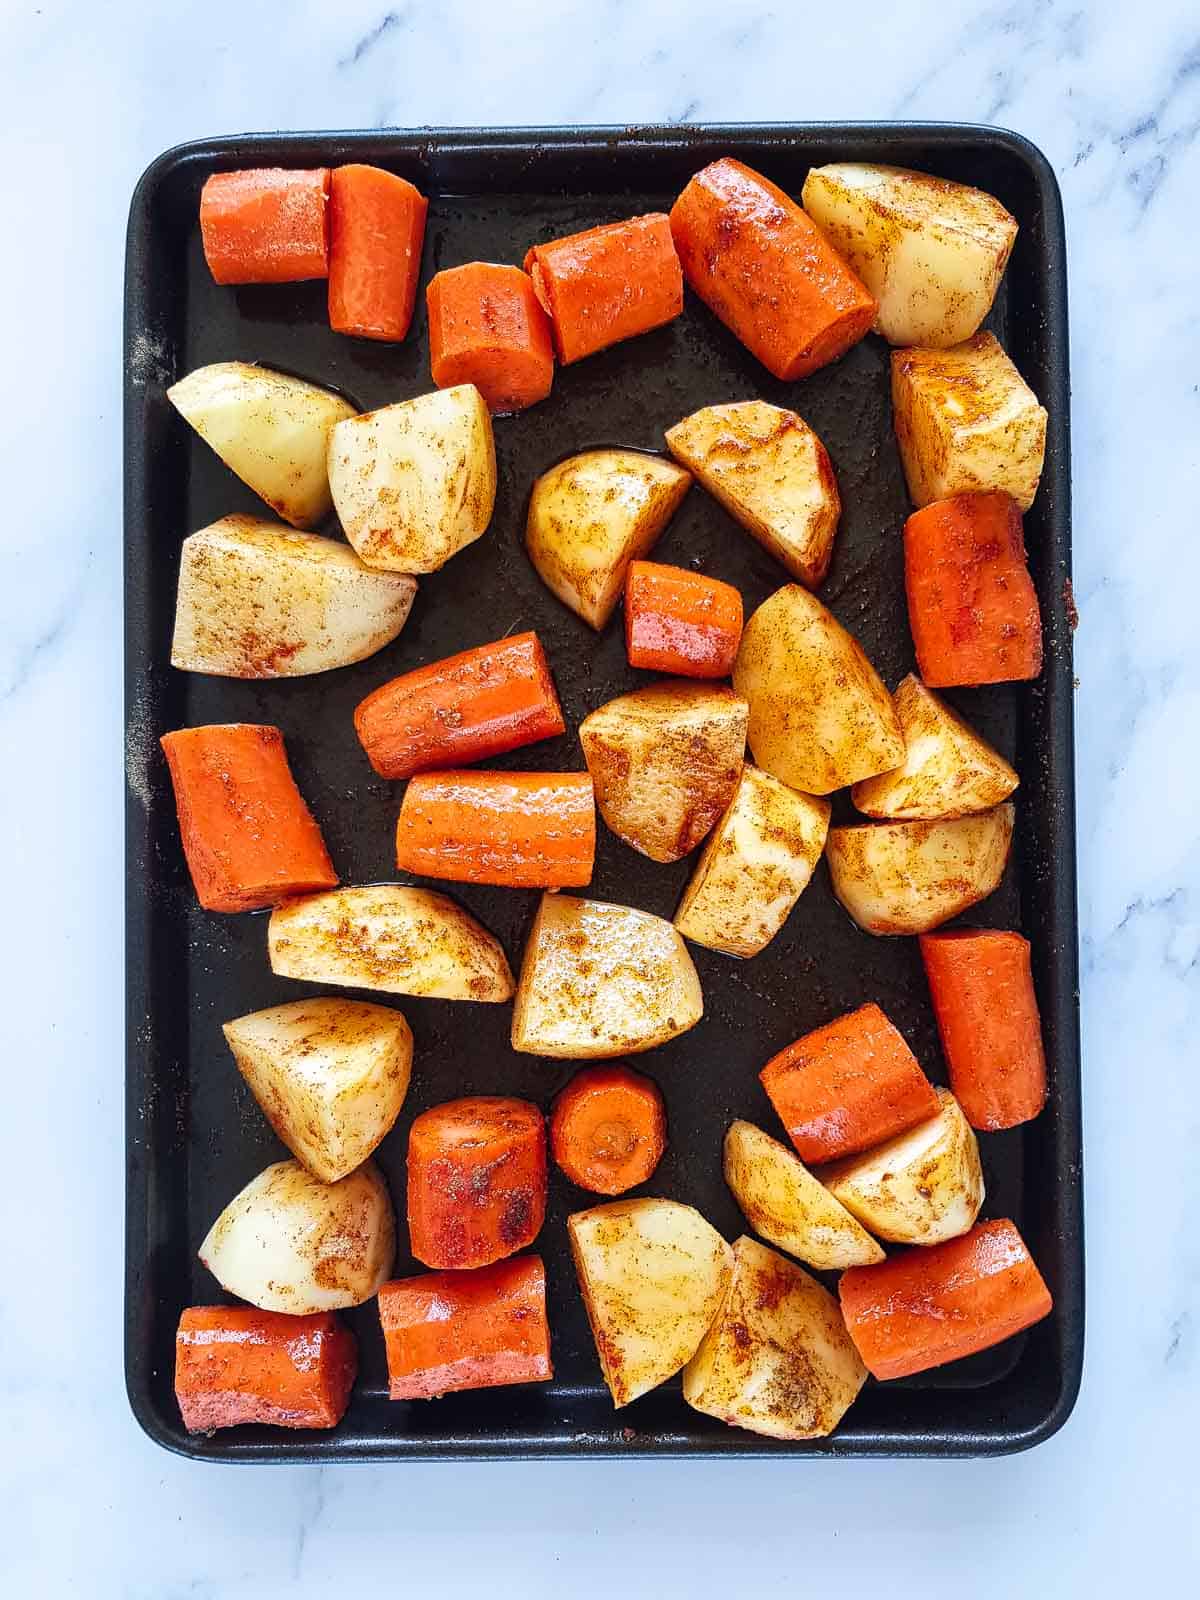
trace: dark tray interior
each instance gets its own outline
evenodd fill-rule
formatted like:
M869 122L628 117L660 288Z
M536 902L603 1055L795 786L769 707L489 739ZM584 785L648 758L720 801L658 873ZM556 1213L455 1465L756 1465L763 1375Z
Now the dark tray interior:
M153 164L134 198L129 240L127 317L128 1135L127 1379L135 1414L156 1440L199 1457L244 1460L571 1454L971 1454L1019 1448L1053 1432L1074 1401L1083 1342L1071 719L1066 328L1062 224L1055 182L1040 154L1011 134L945 125L622 130L255 136L181 148ZM616 1414L603 1387L566 1247L564 1216L591 1201L555 1171L539 1248L547 1263L556 1376L551 1385L469 1393L426 1404L390 1404L374 1303L347 1314L360 1340L360 1380L348 1415L333 1434L247 1428L189 1439L172 1394L173 1332L182 1306L222 1298L194 1251L217 1212L264 1164L285 1154L243 1084L220 1036L222 1020L317 990L269 973L264 916L221 917L198 910L186 874L158 735L174 727L235 719L276 723L345 883L388 879L400 787L375 778L356 741L350 714L367 691L412 666L514 630L537 628L551 658L570 731L496 764L549 769L582 767L575 727L590 708L643 681L626 666L619 613L599 640L544 590L521 549L529 486L550 463L586 445L616 443L661 449L664 428L700 405L758 395L799 410L828 445L845 510L824 599L859 638L890 685L911 668L899 531L909 508L890 423L887 346L872 335L838 363L792 386L775 382L692 296L676 324L558 372L552 398L526 415L496 421L499 493L489 534L421 586L403 635L374 659L326 675L268 684L178 674L167 664L181 538L224 513L263 508L174 414L163 391L180 374L215 359L259 360L341 388L367 408L431 388L422 295L412 335L400 348L348 340L327 329L324 284L220 290L204 268L196 217L202 179L217 168L369 161L403 173L431 196L423 281L441 267L476 258L520 262L529 243L619 216L666 208L691 173L721 153L735 153L796 193L810 164L850 156L916 166L990 189L1016 214L1022 229L991 324L1052 414L1046 473L1025 529L1047 629L1048 667L1037 685L956 692L949 697L1020 769L1017 846L1003 886L969 921L1022 928L1032 940L1054 1089L1046 1114L1026 1129L981 1138L991 1215L1015 1219L1056 1295L1055 1315L1021 1339L902 1385L869 1384L831 1440L778 1446L690 1411L674 1381ZM700 1027L638 1062L665 1090L670 1148L647 1190L693 1203L731 1239L743 1223L721 1179L720 1138L734 1115L779 1130L755 1074L769 1054L831 1016L874 998L893 1016L935 1081L946 1081L915 941L868 938L836 906L823 865L779 938L748 964L693 948L707 1003ZM402 1240L396 1275L419 1269L403 1249L404 1150L411 1117L433 1103L472 1091L524 1095L546 1106L575 1068L511 1052L508 1008L397 999L416 1035L415 1072L402 1117L377 1154L398 1203ZM655 555L735 582L750 610L787 577L700 488L693 489ZM657 867L601 829L593 894L670 916L693 862ZM503 941L515 970L537 895L466 886L457 894Z

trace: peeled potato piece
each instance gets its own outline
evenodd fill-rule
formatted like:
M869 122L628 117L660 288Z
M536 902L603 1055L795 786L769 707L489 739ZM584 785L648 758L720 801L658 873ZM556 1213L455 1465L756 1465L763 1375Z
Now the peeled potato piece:
M577 1274L604 1375L616 1407L622 1407L673 1375L689 1360L720 1306L729 1282L733 1258L729 1245L695 1209L673 1200L645 1198L613 1202L568 1217L568 1233Z
M830 828L826 850L835 895L857 924L868 932L879 935L927 933L987 897L998 887L1008 859L1014 823L1014 806L1009 802L979 815L950 820L864 824Z
M722 1421L772 1438L797 1440L824 1436L831 1433L866 1381L867 1372L847 1332L837 1300L800 1267L745 1235L733 1245L734 1266L732 1283L719 1313L683 1372L683 1398L693 1408Z
M854 805L867 816L900 820L929 820L960 817L988 810L1005 800L1019 785L1016 771L942 699L927 688L915 675L908 675L898 686L892 697L905 739L905 762L896 769L856 783L851 790Z
M167 398L229 468L287 522L298 528L311 528L329 513L332 503L327 467L328 438L336 424L355 415L355 408L341 396L307 381L249 363L229 360L196 369L167 390Z
M882 1261L885 1253L854 1217L804 1165L796 1154L753 1124L739 1120L732 1123L724 1140L724 1179L754 1232L774 1245L819 1270L838 1270Z
M525 951L513 1014L512 1048L519 1052L572 1059L606 1058L648 1050L686 1031L700 1020L704 1007L699 980L683 941L669 922L640 910L556 893L543 896Z

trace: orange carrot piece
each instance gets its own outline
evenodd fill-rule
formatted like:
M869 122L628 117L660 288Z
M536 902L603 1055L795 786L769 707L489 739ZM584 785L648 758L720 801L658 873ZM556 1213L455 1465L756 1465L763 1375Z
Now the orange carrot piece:
M482 1267L518 1251L533 1242L544 1220L547 1180L545 1128L541 1111L529 1101L479 1095L444 1103L419 1115L412 1124L409 1141L407 1206L412 1255L429 1267L448 1269Z
M683 278L666 214L652 213L595 228L529 248L523 265L531 277L538 298L552 320L559 360L566 365L621 341L650 331L678 317L683 309Z
M329 322L334 332L396 343L407 337L416 300L428 203L420 191L402 177L369 165L351 164L333 169L330 187Z
M902 1036L879 1007L871 1002L802 1037L770 1060L759 1076L802 1161L820 1163L863 1151L939 1113L936 1094Z
M918 1373L993 1346L1049 1315L1053 1299L1014 1224L1006 1219L977 1224L969 1233L936 1246L912 1248L875 1265L847 1269L839 1281L839 1298L847 1329L869 1371L878 1379L895 1379Z
M670 214L671 229L687 283L775 377L785 381L796 380L837 359L870 331L878 304L797 203L774 184L739 161L724 157L696 174L681 193Z
M730 675L742 635L743 605L740 592L729 584L677 567L645 561L633 561L626 572L625 621L627 657L631 666L664 674L697 678L721 678Z
M661 1159L667 1139L662 1096L653 1081L621 1065L603 1065L580 1070L556 1099L550 1119L551 1148L556 1163L572 1182L583 1188L609 1196L621 1194L649 1179Z
M550 394L555 369L550 321L534 291L532 279L517 267L476 262L438 272L426 288L432 380L441 388L467 383L476 385L492 413L513 413L530 407Z
M200 221L204 253L214 280L221 285L288 282L327 278L329 270L328 227L329 169L293 170L266 167L215 174L204 183L200 203Z
M471 764L565 732L565 725L545 654L535 632L527 632L471 649L417 669L380 687L360 703L354 714L355 729L374 770L384 778L403 779L423 770Z
M406 789L396 829L396 861L401 870L424 876L518 888L582 887L590 882L594 863L596 831L593 785L589 773L540 773L449 771L414 776Z
M389 1378L389 1398L396 1400L432 1399L449 1392L547 1380L552 1376L543 1261L535 1254L472 1270L432 1273L383 1284L377 1298L385 1341Z
M1038 1116L1047 1098L1047 1076L1039 1013L1032 977L1029 942L1015 931L960 929L920 936L919 940L953 1092L973 1128L992 1131L1013 1127Z
M925 506L908 518L904 531L905 571L909 618L921 677L929 687L972 685L1032 679L1042 671L1043 649L1039 603L1028 568L1019 506L1007 493L963 494Z
M280 729L270 726L229 723L167 733L161 738L174 789L184 852L200 904L207 910L234 912L274 905L292 895L336 887L338 881L318 826L298 790L290 770Z
M356 1373L357 1360L355 1336L331 1313L292 1315L240 1306L193 1306L183 1310L176 1335L175 1392L185 1426L192 1433L249 1423L260 1423L292 1428L333 1428L345 1412Z

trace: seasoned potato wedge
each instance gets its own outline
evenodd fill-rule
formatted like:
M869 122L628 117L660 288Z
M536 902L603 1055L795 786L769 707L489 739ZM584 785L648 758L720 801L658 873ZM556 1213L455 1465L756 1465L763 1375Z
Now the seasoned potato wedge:
M313 998L273 1007L223 1024L223 1033L241 1072L276 1133L313 1176L328 1184L338 1181L364 1162L395 1122L408 1089L412 1058L412 1033L400 1012L378 1005L335 998Z
M468 384L436 391L346 420L334 429L329 442L329 478L334 504L348 539L367 566L416 574L433 572L486 531L492 516L496 489L496 468L491 416L477 388Z
M854 1217L804 1165L796 1154L754 1125L738 1119L728 1129L724 1143L724 1178L753 1231L774 1245L819 1270L839 1270L858 1265L868 1265L884 1259L884 1252Z
M973 1226L983 1202L985 1192L977 1139L952 1093L938 1087L939 1115L866 1152L829 1165L821 1173L822 1181L842 1205L878 1237L896 1243L933 1245L965 1233Z
M168 400L223 461L250 488L287 522L298 528L313 528L329 511L332 505L327 466L328 439L336 424L356 415L354 407L339 395L304 380L249 363L228 360L196 369L166 391Z
M735 1241L733 1279L723 1305L683 1372L683 1394L688 1405L729 1424L778 1439L805 1439L829 1435L856 1397L868 1375L847 1332L836 1299L801 1268L755 1240L744 1235Z
M443 893L398 884L349 887L294 899L277 907L271 914L268 936L271 970L277 974L318 983L449 1000L467 1000L497 1003L511 999L514 989L512 974L500 943L467 912Z
M294 1159L269 1165L229 1203L210 1229L199 1250L200 1259L226 1291L262 1309L299 1315L359 1305L372 1297L391 1274L395 1251L394 1215L386 1187L374 1163L369 1161L335 1184L322 1183Z
M798 585L788 585L769 596L747 621L733 675L733 688L750 702L748 740L758 766L791 787L818 796L897 766L904 758L904 740L891 696L857 642L817 598Z
M961 342L975 333L991 308L1018 230L1016 221L998 199L976 188L899 167L859 163L835 163L809 171L801 196L805 210L879 302L875 329L892 344L942 348Z
M541 579L555 596L597 631L603 628L621 596L629 563L647 556L691 486L691 475L672 461L636 450L608 449L584 452L557 464L534 483L526 526L526 550Z
M618 1409L670 1377L690 1359L720 1307L729 1283L733 1259L729 1245L695 1209L674 1200L643 1198L604 1204L568 1217L568 1233L575 1266L606 1383Z
M824 848L830 814L829 801L794 790L752 764L746 763L730 804L708 840L674 917L675 927L690 941L740 958L756 955L776 936L807 885Z
M892 353L892 392L895 432L911 497L918 507L962 493L1007 491L1024 511L1034 502L1044 460L1047 414L993 334L983 332L947 350L901 349Z
M625 842L659 863L679 860L705 838L731 801L742 769L749 706L726 686L666 680L614 699L588 715L578 729L584 756L594 784L596 803L607 826Z
M908 675L898 686L892 697L905 739L905 758L900 768L857 782L852 789L853 804L867 816L900 820L929 820L960 817L990 809L1005 800L1018 787L1018 774L989 744L914 675Z
M1009 854L1014 822L1014 806L1006 803L979 815L944 821L878 823L830 828L826 848L834 894L859 926L872 934L917 934L934 929L990 895L1000 883Z
M637 909L554 893L543 896L524 954L513 1017L511 1046L518 1052L572 1059L605 1058L647 1050L679 1035L699 1022L704 1008L699 980L685 944L669 922Z
M665 433L669 449L744 528L801 583L814 588L826 576L841 511L838 487L828 455L816 433L795 413L758 399L708 407L685 418Z
M171 661L180 670L247 679L303 676L366 659L398 636L408 617L416 589L415 580L405 574L373 572L343 543L246 515L230 515L194 533L183 541Z

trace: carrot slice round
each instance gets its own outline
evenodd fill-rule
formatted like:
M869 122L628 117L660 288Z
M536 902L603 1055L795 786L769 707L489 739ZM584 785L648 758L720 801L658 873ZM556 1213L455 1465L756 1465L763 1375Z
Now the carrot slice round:
M607 1065L581 1070L557 1098L549 1121L554 1160L573 1183L603 1195L619 1195L649 1179L662 1156L666 1141L665 1115L660 1091L651 1080L621 1065Z

